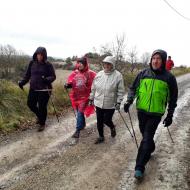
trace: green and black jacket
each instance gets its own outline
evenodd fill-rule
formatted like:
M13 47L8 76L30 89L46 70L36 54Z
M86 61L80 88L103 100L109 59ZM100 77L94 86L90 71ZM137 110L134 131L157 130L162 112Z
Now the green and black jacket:
M168 113L172 115L177 105L178 89L176 79L171 73L165 70L159 71L154 71L150 68L149 68L140 72L137 76L135 80L129 90L127 101L132 103L135 97L137 98L136 101L136 106L138 111L141 111L151 115L160 115L160 116L164 115L167 104L168 104Z

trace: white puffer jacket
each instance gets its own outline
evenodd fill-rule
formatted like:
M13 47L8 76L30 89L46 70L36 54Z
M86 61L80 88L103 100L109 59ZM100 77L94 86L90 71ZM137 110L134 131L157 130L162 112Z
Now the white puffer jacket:
M90 99L94 101L94 105L100 108L105 109L115 109L116 102L117 103L121 103L121 100L122 102L125 91L124 84L122 74L118 71L114 69L109 73L105 73L104 70L100 71L96 76L94 79L91 89Z

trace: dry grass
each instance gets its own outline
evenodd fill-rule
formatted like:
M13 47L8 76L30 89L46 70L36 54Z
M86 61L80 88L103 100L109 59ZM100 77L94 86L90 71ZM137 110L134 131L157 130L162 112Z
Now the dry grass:
M54 82L55 84L59 83L63 83L64 84L66 82L67 78L72 71L68 70L58 69L56 71L56 81Z

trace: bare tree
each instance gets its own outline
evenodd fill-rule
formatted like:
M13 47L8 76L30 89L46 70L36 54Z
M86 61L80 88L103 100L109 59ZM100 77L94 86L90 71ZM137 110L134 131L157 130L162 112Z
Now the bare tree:
M104 44L106 45L101 46L100 52L100 56L101 55L105 57L111 55L112 57L113 53L112 49L109 43Z
M0 45L0 78L11 79L15 78L15 76L19 77L19 73L20 75L29 59L29 56L24 55L24 53L20 51L21 52L17 52L15 48L10 45L4 45L6 46Z
M0 49L0 64L3 75L5 75L5 76L9 74L11 71L11 67L13 66L14 62L14 58L16 54L16 50L11 46L10 45L2 46L1 44Z
M102 58L104 58L109 55L111 55L115 57L116 59L116 68L120 71L122 72L123 68L124 70L125 58L125 53L126 45L125 38L125 34L123 34L119 36L119 35L116 36L115 41L111 43L107 43L107 44L101 47L100 53L102 56Z
M147 66L150 60L151 54L147 52L143 53L141 57L141 61L140 61L143 65L144 67L148 67Z
M128 56L128 60L131 64L131 72L133 72L137 64L137 56L138 52L137 51L136 46L135 46L130 49L132 50L129 50L127 54Z
M122 61L124 61L125 57L126 42L125 41L125 34L120 35L122 36L118 36L117 34L115 43L113 43L112 48L113 54L116 58L116 63L118 63Z

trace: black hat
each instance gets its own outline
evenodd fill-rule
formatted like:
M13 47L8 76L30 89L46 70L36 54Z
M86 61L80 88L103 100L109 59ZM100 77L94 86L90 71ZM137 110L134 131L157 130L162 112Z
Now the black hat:
M87 58L85 57L81 57L83 58L80 58L79 57L78 62L84 65L87 65Z

